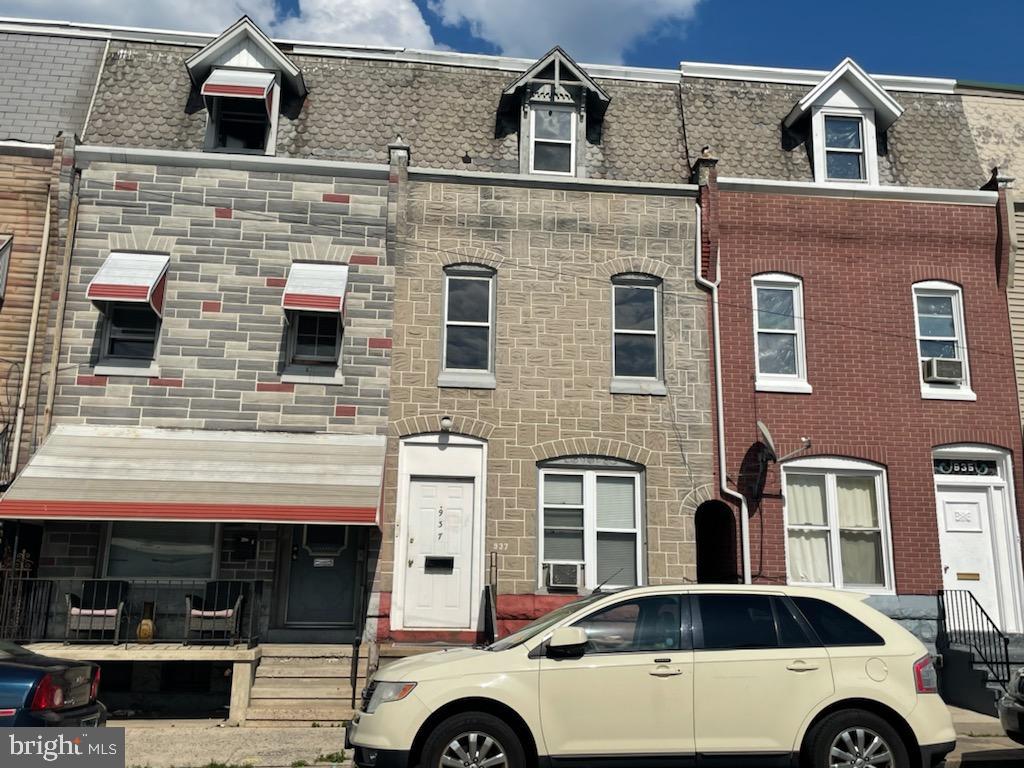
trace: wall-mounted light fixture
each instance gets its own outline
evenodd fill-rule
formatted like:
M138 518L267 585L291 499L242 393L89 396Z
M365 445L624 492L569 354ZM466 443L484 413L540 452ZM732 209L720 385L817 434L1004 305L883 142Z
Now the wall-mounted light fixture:
M453 418L447 415L443 415L440 420L440 427L443 432L448 432L452 429L453 423Z

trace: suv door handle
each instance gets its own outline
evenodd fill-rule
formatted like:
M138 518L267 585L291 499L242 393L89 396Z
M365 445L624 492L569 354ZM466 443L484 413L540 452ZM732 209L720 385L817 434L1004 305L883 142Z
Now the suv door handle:
M682 675L684 671L680 668L676 667L670 667L663 665L659 665L649 672L650 675L655 677L664 678Z
M800 673L818 670L820 666L809 664L803 661L796 661L786 666L787 670Z

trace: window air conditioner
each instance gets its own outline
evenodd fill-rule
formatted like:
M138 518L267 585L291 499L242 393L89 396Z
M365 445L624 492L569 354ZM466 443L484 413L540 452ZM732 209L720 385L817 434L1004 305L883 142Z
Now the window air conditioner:
M923 377L925 382L937 384L959 384L963 382L964 377L963 362L955 359L941 358L930 358L922 361Z
M577 564L553 563L545 563L546 577L546 586L550 589L563 590L579 590L581 579L581 566Z

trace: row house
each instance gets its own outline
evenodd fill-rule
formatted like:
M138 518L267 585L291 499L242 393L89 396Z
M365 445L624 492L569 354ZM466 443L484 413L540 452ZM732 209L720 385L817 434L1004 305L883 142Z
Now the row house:
M1024 630L1024 580L1021 569L1021 438L1006 294L1010 266L1005 181L996 171L984 172L964 97L950 80L870 76L848 59L831 72L813 73L683 63L682 87L687 135L701 190L704 247L703 278L712 295L721 436L721 497L699 513L698 540L704 526L722 535L722 551L741 577L754 582L819 585L867 592L876 606L905 622L927 641L935 640L942 590L947 621L961 622L983 611L998 630L1011 634ZM723 577L713 561L705 566L713 578Z

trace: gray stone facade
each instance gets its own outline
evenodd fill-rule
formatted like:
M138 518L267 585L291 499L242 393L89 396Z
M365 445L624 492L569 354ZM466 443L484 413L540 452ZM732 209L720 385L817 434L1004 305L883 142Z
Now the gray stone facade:
M386 464L384 547L378 565L376 589L384 594L392 590L393 551L400 437L439 431L441 415L453 416L452 431L487 441L485 524L487 553L497 553L499 619L503 596L544 594L538 579L538 461L560 457L595 456L631 461L645 467L646 582L655 583L695 581L694 510L712 491L712 440L706 295L694 283L695 203L684 189L676 195L629 190L555 189L541 183L517 187L453 181L410 180L399 229L396 259L395 317L388 460ZM443 268L456 264L481 264L496 270L496 389L440 388ZM662 279L666 396L611 393L611 277L624 273L642 273Z
M78 224L72 264L55 409L55 423L119 424L179 428L311 431L383 434L386 428L393 274L385 256L387 184L383 178L338 178L231 170L94 164L83 170ZM95 375L103 315L85 296L88 284L111 251L149 251L171 254L164 314L156 360L158 377ZM293 260L350 264L344 317L340 385L282 382L285 317L281 304L284 281Z

